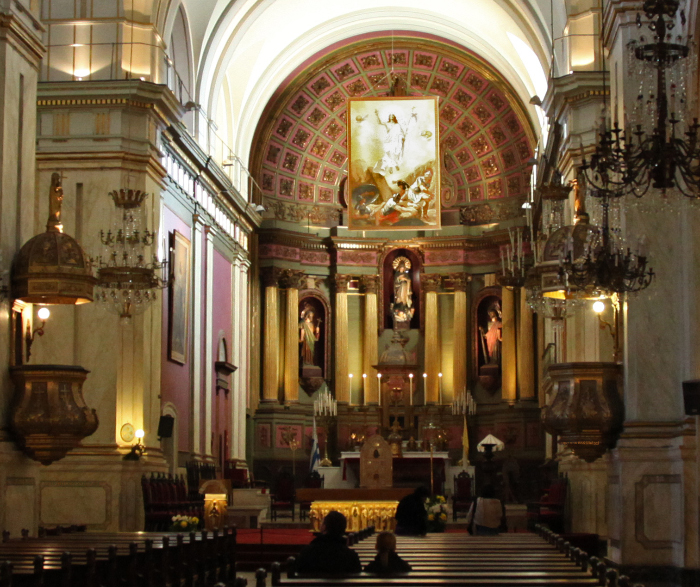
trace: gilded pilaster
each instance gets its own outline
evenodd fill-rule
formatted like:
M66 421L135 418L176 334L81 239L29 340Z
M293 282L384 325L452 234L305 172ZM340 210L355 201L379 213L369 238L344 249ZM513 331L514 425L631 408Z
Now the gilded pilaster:
M362 276L361 281L361 287L365 294L364 298L365 302L363 358L363 372L367 374L367 380L364 390L364 404L378 403L378 391L377 372L372 366L378 364L378 302L377 298L379 285L379 276Z
M299 320L298 316L299 296L299 288L304 276L303 272L288 270L283 272L280 284L286 291L285 339L284 348L284 403L298 402L299 378Z
M338 402L349 403L349 384L348 380L349 368L348 343L348 316L347 289L350 276L337 274L339 275L335 275L335 350L335 397Z
M278 281L281 271L277 268L269 267L261 270L265 297L264 330L263 385L262 401L267 402L278 401L279 343L278 323L279 319L278 298Z
M516 400L516 377L517 373L516 360L515 296L513 290L503 286L502 291L502 399L510 404L514 404Z
M437 403L439 399L439 390L440 354L439 325L437 295L441 282L441 275L425 274L421 276L421 284L425 297L425 348L424 355L425 371L427 375L425 383L425 403Z
M528 400L535 399L536 395L535 390L535 369L533 335L533 318L532 311L527 303L525 288L521 288L519 294L519 305L517 339L517 378L520 399Z
M454 285L454 311L453 370L453 396L466 391L467 383L467 309L468 305L467 294L468 285L471 280L470 276L464 273L450 274L449 277Z

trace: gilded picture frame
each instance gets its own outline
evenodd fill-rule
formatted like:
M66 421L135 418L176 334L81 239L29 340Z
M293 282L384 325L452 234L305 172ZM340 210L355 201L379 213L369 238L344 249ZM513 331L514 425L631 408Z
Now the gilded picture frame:
M188 357L190 280L190 251L191 243L185 236L176 230L171 233L171 253L170 257L172 281L170 288L169 303L169 330L168 343L170 360L180 364L186 364Z
M354 98L348 99L348 180L347 184L348 228L352 230L436 230L441 228L440 176L438 96L420 97Z

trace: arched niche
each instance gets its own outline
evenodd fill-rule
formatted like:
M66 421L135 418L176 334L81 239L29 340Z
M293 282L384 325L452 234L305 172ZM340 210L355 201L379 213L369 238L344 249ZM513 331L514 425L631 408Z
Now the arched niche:
M475 377L489 393L495 391L501 386L501 369L500 342L497 349L498 357L493 351L489 352L487 334L489 330L489 324L491 320L490 313L496 312L496 317L499 323L501 322L500 312L502 305L501 289L498 285L480 290L474 298L471 310L471 322L472 326L471 333L473 364L475 368ZM499 328L499 324L491 323L491 329ZM493 337L498 333L492 331Z
M386 329L393 329L394 326L390 309L394 296L394 261L401 256L406 257L411 263L411 272L412 303L415 310L410 322L410 329L419 329L421 322L421 309L420 305L421 293L420 275L423 265L422 258L416 250L408 248L396 248L387 252L380 261L380 267L382 302L379 311L379 323Z
M330 329L331 315L329 302L319 290L301 290L300 295L298 315L299 319L299 377L300 385L307 394L311 395L320 388L329 372L330 350ZM317 338L315 342L311 363L305 355L303 338L310 334L304 328L304 324L307 319L309 308L313 313L313 323L317 331Z

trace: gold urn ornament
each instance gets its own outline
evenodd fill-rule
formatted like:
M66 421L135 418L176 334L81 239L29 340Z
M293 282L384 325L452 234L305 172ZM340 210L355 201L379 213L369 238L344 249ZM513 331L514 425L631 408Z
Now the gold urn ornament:
M64 457L68 451L80 445L81 440L95 432L99 423L96 411L87 407L82 395L82 386L89 371L77 366L51 365L21 365L10 368L10 375L15 386L15 400L11 418L11 427L21 447L33 459L47 465Z

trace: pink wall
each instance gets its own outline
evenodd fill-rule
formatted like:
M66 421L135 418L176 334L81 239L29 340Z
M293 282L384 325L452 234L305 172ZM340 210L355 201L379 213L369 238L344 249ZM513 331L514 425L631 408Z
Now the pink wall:
M162 354L161 389L162 403L169 402L175 405L178 415L177 421L179 450L190 450L189 438L190 434L189 415L191 410L190 403L190 387L191 357L188 353L185 365L168 360L168 333L170 309L168 290L163 291ZM165 206L163 214L163 224L161 228L161 234L165 234L168 243L172 233L175 229L191 241L191 228L173 212ZM188 323L188 340L192 341L192 322L191 317ZM190 290L190 301L192 293Z
M228 361L232 363L232 326L231 263L215 249L213 261L213 281L212 304L213 309L212 322L212 344L214 360L218 360L218 350L221 331L225 338L228 351ZM227 397L223 391L213 401L214 410L212 416L212 429L222 435L227 431L226 436L230 447L232 434L231 425L231 406L233 390L232 388ZM215 393L216 372L213 373L214 387L209 393ZM207 367L214 370L214 364ZM217 444L214 447L216 453Z

